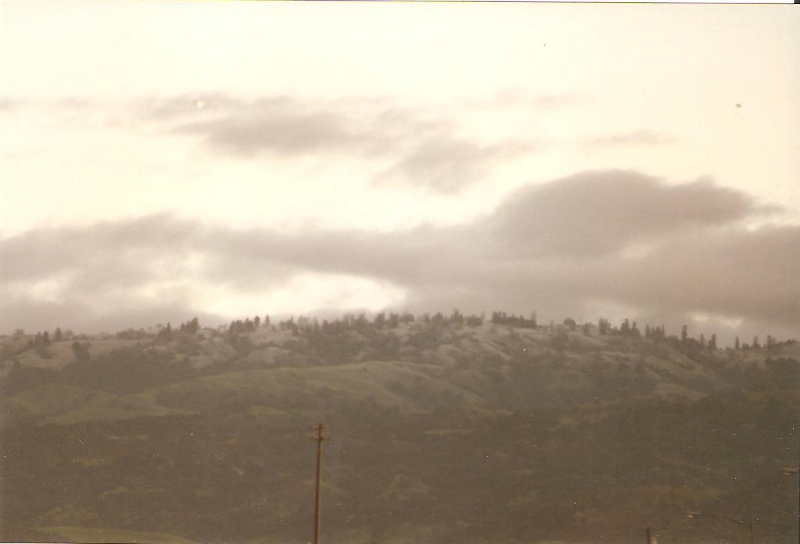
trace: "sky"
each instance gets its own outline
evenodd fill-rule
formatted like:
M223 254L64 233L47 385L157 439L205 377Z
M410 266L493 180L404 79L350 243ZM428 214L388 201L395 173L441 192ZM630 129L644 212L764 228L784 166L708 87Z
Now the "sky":
M0 333L68 328L84 332L115 331L200 318L202 324L215 325L255 315L336 315L348 312L537 312L540 321L625 319L712 334L730 342L734 335L797 337L800 266L800 105L800 12L789 6L724 5L309 3L6 1L0 4Z

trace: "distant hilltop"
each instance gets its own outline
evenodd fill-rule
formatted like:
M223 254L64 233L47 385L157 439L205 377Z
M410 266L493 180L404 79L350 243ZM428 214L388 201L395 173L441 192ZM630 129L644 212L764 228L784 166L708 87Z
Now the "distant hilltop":
M486 324L516 328L549 331L579 331L586 336L618 336L657 341L678 341L694 349L714 351L719 348L716 334L691 336L685 324L677 334L667 334L664 325L641 324L626 318L616 326L602 316L595 322L579 322L569 317L559 323L539 324L535 311L527 317L494 310L488 318L485 313L464 315L456 309L447 314L440 312L415 315L408 312L379 312L372 315L347 313L338 318L324 319L303 316L286 318L274 321L268 315L234 320L228 325L204 329L196 317L173 329L171 323L136 329L130 328L116 332L90 335L57 328L52 331L39 331L31 334L19 328L11 335L1 335L3 350L0 355L3 359L18 355L31 348L36 349L42 358L47 358L46 348L55 342L71 340L83 341L90 338L102 340L117 339L140 340L156 338L160 340L170 340L175 335L195 334L204 331L208 334L223 333L234 335L257 332L266 329L274 331L290 331L294 336L369 330L392 330L400 327L451 326L481 327ZM780 341L768 334L761 340L757 334L749 343L736 337L732 346L734 350L774 349L782 345L795 343L794 339Z
M561 323L538 324L535 312L526 317L497 311L489 315L465 315L456 310L449 314L379 313L373 316L347 314L332 320L301 317L273 321L268 315L235 320L226 326L203 328L196 317L175 327L169 323L146 329L128 329L112 334L89 336L59 329L29 334L19 331L1 340L0 376L7 376L6 386L14 389L11 369L44 372L115 360L160 357L162 369L180 363L184 369L172 373L177 376L247 369L307 368L383 362L400 365L422 363L445 369L473 370L500 383L521 374L548 376L547 389L558 390L563 384L572 397L582 391L589 397L620 394L648 395L666 393L693 398L723 386L752 385L752 379L772 380L791 372L798 348L794 340L778 341L768 334L763 344L756 336L751 343L736 341L734 347L720 349L715 336L691 338L685 325L679 334L666 334L663 326L640 325L625 318L618 326L601 317L596 323L579 323L568 317ZM471 391L480 391L488 385L475 376ZM161 372L152 377L153 385L159 384ZM611 381L616 384L612 391L602 391ZM146 364L138 370L140 381L145 373ZM765 372L759 379L752 373Z

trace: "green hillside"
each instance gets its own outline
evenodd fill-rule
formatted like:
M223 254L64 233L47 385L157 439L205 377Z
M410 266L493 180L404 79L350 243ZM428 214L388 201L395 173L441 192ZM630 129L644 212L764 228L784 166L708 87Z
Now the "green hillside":
M70 424L85 421L123 419L142 417L153 417L171 414L187 414L191 412L165 408L158 405L99 391L65 385L48 384L27 390L6 400L5 405L7 413L23 415L44 417L44 422L62 424Z
M662 542L746 542L749 528L723 518L755 519L759 544L797 542L797 416L799 406L797 343L776 341L748 350L720 349L689 337L684 340L629 329L571 325L538 327L530 321L498 314L492 321L454 316L349 317L329 323L303 319L271 324L237 321L224 331L187 325L158 331L124 331L111 338L63 339L48 346L29 346L24 337L4 338L1 374L3 458L0 482L2 539L16 541L73 541L301 543L312 539L315 450L309 427L323 420L336 440L324 447L323 540L342 543L411 542L640 542L650 526ZM723 515L687 518L689 511Z

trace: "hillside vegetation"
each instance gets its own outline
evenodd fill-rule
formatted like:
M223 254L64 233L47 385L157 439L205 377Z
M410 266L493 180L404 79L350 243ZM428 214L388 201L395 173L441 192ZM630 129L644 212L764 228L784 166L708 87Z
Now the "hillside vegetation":
M747 542L753 516L759 544L798 542L797 417L800 404L797 343L772 340L732 349L717 349L716 338L666 337L663 329L611 323L538 326L535 320L495 312L490 320L454 313L449 316L349 316L332 322L301 319L271 324L268 318L238 321L225 328L207 329L194 320L175 328L121 331L115 335L79 337L66 333L27 335L21 331L2 339L0 370L1 415L0 538L13 541L74 541L302 543L312 539L316 450L309 427L322 420L336 441L324 445L323 540L330 543L565 542L642 542L646 526L664 542Z

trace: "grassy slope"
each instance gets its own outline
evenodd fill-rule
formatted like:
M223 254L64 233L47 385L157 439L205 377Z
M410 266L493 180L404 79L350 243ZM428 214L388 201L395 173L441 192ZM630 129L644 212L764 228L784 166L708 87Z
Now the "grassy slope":
M795 387L768 374L765 357L797 357L796 345L745 352L694 352L680 345L560 330L512 329L504 326L452 327L436 330L420 324L405 329L351 332L327 344L265 328L232 342L205 331L206 340L153 346L161 359L147 359L149 372L161 365L176 365L165 385L157 372L122 395L114 378L114 359L93 351L93 364L108 374L91 385L58 382L69 373L42 374L50 383L31 386L3 401L13 423L19 415L37 415L36 424L49 423L31 435L20 418L4 467L3 497L12 488L18 496L6 507L21 529L59 527L64 538L77 541L94 540L104 526L120 528L115 539L150 538L163 542L169 533L205 541L288 541L303 533L313 481L305 467L314 464L306 444L304 426L323 418L341 441L328 449L328 529L334 541L441 542L509 536L527 541L589 539L604 532L625 543L628 524L670 526L673 540L691 535L681 518L687 509L744 511L757 505L778 533L789 530L779 520L791 518L791 489L784 480L773 481L770 469L795 463L796 439L791 423L799 405ZM19 362L42 366L24 353ZM774 535L763 535L764 542L785 542ZM698 527L713 536L719 527ZM135 536L126 529L148 530ZM55 368L70 362L50 361Z
M442 379L442 368L403 362L370 361L361 363L293 369L253 370L230 372L150 389L134 397L149 402L157 402L167 406L174 405L209 406L221 398L249 399L255 404L282 408L313 407L325 402L346 401L358 402L370 399L383 406L400 408L405 411L418 412L425 411L424 400L447 395L464 406L486 407L486 399Z
M6 410L23 414L43 417L43 423L70 424L87 421L97 421L134 418L139 417L154 417L168 415L188 415L188 411L172 409L135 399L126 398L105 392L65 385L48 384L25 391L4 401Z

